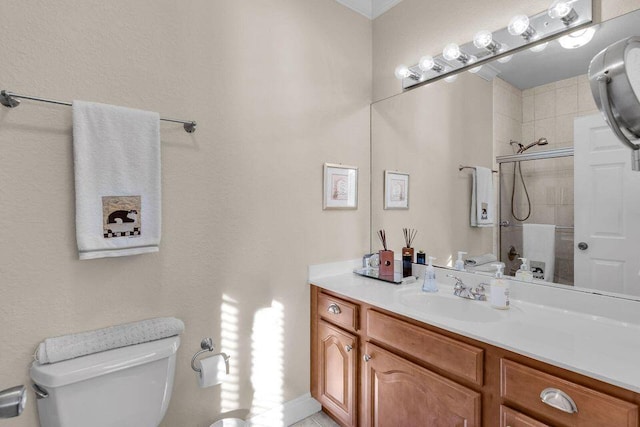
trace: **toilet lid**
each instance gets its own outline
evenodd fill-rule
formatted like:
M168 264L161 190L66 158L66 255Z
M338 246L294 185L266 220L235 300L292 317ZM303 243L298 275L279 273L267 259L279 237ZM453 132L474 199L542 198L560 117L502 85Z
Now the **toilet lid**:
M234 418L229 418L227 419L218 420L209 427L245 427L246 425L245 421L240 419Z

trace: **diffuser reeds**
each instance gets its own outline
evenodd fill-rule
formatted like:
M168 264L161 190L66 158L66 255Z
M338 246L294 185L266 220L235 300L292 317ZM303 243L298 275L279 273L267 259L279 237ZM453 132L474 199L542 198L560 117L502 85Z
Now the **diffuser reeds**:
M405 246L406 248L410 248L413 246L411 246L417 234L417 230L413 229L403 228L403 232L405 241Z
M382 229L377 232L378 236L382 244L384 250L386 251L387 249L386 235L385 230Z

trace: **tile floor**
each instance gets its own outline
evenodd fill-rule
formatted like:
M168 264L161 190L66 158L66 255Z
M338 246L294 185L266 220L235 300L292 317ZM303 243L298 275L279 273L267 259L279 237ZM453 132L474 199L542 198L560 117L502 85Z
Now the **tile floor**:
M336 423L327 415L324 412L320 411L307 418L302 420L295 424L289 427L338 427L340 426Z

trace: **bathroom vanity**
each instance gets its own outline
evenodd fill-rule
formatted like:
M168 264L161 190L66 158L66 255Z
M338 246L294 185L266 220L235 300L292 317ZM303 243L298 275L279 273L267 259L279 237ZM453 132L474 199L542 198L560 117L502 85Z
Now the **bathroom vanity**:
M444 279L438 294L422 294L419 283L396 286L346 273L311 279L311 392L327 413L344 426L639 426L640 388L638 326L602 316L602 312L582 313L542 304L545 298L562 302L562 289L512 286L513 304L509 311L492 310L486 302L465 300L454 296L448 279ZM464 280L474 284L472 275L462 274ZM634 307L620 307L621 316ZM445 275L444 270L438 272L439 283Z

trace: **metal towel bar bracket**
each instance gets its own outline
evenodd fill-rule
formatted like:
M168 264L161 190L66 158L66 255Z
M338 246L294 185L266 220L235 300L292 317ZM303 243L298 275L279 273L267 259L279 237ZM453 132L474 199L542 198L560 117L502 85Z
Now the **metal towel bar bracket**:
M194 371L198 373L201 373L201 368L196 366L195 363L198 356L204 353L208 352L212 352L215 348L213 344L212 338L204 338L200 343L201 349L193 357L191 361L191 366ZM229 374L229 362L230 356L223 352L221 352L214 355L213 356L221 355L224 359L225 363L226 374Z
M24 95L17 94L3 89L0 93L0 104L9 108L15 108L19 106L20 102L19 98L27 99L35 101L57 104L59 105L72 106L72 103L68 102ZM189 133L194 133L197 125L195 121L190 121L168 118L160 118L160 120L170 122L183 124L184 130Z

